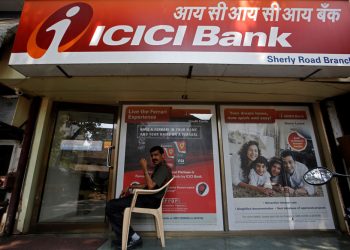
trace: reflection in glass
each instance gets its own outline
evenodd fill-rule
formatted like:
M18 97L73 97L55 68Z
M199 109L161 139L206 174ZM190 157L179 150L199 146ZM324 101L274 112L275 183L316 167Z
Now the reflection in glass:
M332 178L333 174L332 172L327 169L323 168L314 168L316 169L309 170L309 171L305 173L304 178L306 182L312 185L321 185L326 183Z
M50 155L40 214L39 218L39 222L102 222L104 219L104 210L108 187L109 174L109 170L106 164L107 151L112 142L114 115L105 113L76 112L66 111L60 111L58 114Z

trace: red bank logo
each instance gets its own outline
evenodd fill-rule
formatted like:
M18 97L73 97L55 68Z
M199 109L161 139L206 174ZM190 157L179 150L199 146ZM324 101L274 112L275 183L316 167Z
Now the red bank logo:
M36 59L40 58L45 54L64 52L71 47L81 38L88 28L93 14L93 10L91 6L85 3L80 2L67 5L61 8L55 12L45 20L38 25L30 36L27 46L27 50L30 56Z

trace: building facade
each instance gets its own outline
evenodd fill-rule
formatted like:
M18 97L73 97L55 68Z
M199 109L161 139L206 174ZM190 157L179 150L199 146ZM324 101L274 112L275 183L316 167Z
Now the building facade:
M106 201L119 195L123 187L135 181L142 182L144 177L138 166L138 159L147 155L151 146L160 145L165 149L165 157L176 178L165 199L164 208L165 230L170 231L206 231L233 232L256 230L338 230L348 232L347 216L349 184L345 179L322 186L309 186L301 177L309 169L322 166L334 171L346 173L349 166L346 159L348 131L344 116L348 102L350 53L348 26L350 22L350 7L348 1L278 1L146 1L135 0L126 2L98 1L49 1L27 0L24 4L15 39L2 46L0 79L2 84L13 91L10 96L17 96L15 109L6 108L8 116L6 123L24 129L24 136L18 143L16 169L8 168L17 176L13 188L5 191L9 204L2 220L3 232L93 232L107 230L104 211ZM263 173L258 173L251 164L259 156L266 161ZM137 228L147 231L151 229L149 221L139 217L135 222ZM292 170L289 173L284 153L292 151ZM3 103L10 102L8 95L3 95ZM257 152L249 157L249 149Z

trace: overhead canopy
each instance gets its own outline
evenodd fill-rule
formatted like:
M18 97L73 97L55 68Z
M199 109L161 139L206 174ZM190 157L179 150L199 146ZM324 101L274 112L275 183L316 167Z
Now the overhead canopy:
M0 121L0 140L13 140L22 141L23 137L23 130L19 128L9 125Z
M0 50L5 43L5 42L11 39L15 35L16 31L19 21L18 19L7 19L9 18L1 19L0 17Z
M15 95L15 91L12 89L0 83L0 96L2 96Z
M227 76L244 77L289 77L305 79L308 78L345 78L350 77L350 66L306 66L258 65L251 65L199 64L111 64L61 64L51 65L47 64L43 65L17 65L12 67L26 76L64 76L68 77L79 76L194 76L218 76L223 77Z
M219 2L215 0L197 1L136 0L122 1L93 0L82 2L64 1L26 0L24 6L10 61L11 66L26 76L104 76L127 75L172 75L217 76L280 77L350 77L350 34L348 30L350 23L350 6L348 1L333 1L326 3L319 1L245 1L231 0Z

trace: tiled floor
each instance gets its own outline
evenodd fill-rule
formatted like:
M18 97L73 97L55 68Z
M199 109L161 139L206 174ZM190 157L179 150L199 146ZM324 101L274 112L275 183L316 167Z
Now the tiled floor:
M336 233L329 233L317 232L313 235L307 232L307 235L298 234L296 235L292 233L289 235L279 233L266 235L256 235L236 236L202 237L194 237L190 238L186 237L166 237L166 250L190 250L194 249L213 250L246 249L263 250L279 249L288 250L318 249L321 250L340 250L350 249L350 237ZM151 250L163 249L161 246L160 241L152 237L143 237L143 245L136 249ZM111 240L107 240L98 250L103 250L116 249L111 244Z
M293 250L302 250L306 249L319 250L345 250L350 249L350 236L345 235L335 232L322 232L318 231L310 232L293 232L289 233L284 232L256 233L241 235L234 235L226 233L216 233L213 235L188 237L185 232L176 234L168 233L166 239L166 249L162 248L159 240L154 237L147 234L143 236L143 245L136 249L151 250L155 250L159 249L168 250L228 250L235 249L270 250L274 249ZM47 235L14 235L10 237L0 237L0 250L97 250L109 250L116 249L111 243L113 236L100 234L88 234L72 235L68 234L60 235Z
M9 237L0 236L0 250L76 250L95 250L97 249L106 242L106 238L109 238L102 235L74 235L66 234L62 235L48 234L38 234L34 235L13 235Z

